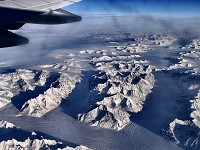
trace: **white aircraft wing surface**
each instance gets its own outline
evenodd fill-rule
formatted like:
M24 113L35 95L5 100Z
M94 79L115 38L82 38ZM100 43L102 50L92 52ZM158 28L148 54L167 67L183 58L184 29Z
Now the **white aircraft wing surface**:
M43 11L54 10L67 6L71 5L77 2L82 1L80 0L0 0L0 7L6 7L18 9L25 9L30 10Z

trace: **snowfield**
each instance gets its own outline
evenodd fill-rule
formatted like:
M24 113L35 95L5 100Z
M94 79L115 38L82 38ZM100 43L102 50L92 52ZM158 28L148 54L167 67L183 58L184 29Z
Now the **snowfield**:
M12 73L6 74L0 74L1 82L1 97L0 104L1 108L12 102L15 107L19 109L21 113L20 114L36 117L40 117L55 108L59 106L63 99L69 95L75 87L76 83L81 81L79 76L70 76L65 73L56 73L50 72L46 70L37 71L31 70L24 70L26 69L21 70L19 69Z
M138 62L133 62L114 61L110 62L104 62L96 64L96 66L99 71L96 75L94 75L92 80L90 84L91 88L91 91L86 98L90 105L89 111L86 113L78 115L79 120L92 125L93 126L97 126L111 129L120 130L130 123L130 112L136 113L142 110L144 102L145 102L146 98L151 91L153 87L155 81L152 73L152 67L148 65L142 64Z
M47 71L42 70L40 71L36 71L23 69L19 69L12 73L4 74L0 74L1 81L0 85L1 89L1 99L0 104L1 102L0 109L9 103L10 103L12 98L17 95L21 93L19 92L33 91L37 86L41 86L41 87L45 85L46 80L50 75L51 74Z
M25 102L21 109L23 115L26 115L36 117L40 117L57 107L61 104L62 100L63 99L67 97L73 90L74 89L76 84L79 80L77 82L77 78L76 76L70 77L69 75L65 74L61 74L59 78L54 82L53 82L48 90L36 97Z
M89 18L77 25L75 30L71 30L72 26L61 26L55 29L47 26L46 33L39 33L45 27L31 25L23 27L21 31L26 33L33 38L29 45L12 51L0 50L4 55L0 57L0 110L0 149L73 149L77 150L100 149L130 150L134 149L167 150L191 149L198 150L200 146L199 138L200 132L200 80L199 55L200 39L196 36L184 36L181 29L174 28L177 32L167 30L163 25L157 26L154 21L146 25L147 20L135 17L131 18L134 22L127 25L126 21L119 22L123 28L110 30L113 26L108 17L102 16L108 20L108 26L102 24L101 28L95 25L89 29L87 20L91 22ZM12 59L10 54L17 57ZM98 23L92 20L93 25ZM141 25L136 27L135 22ZM184 24L179 19L178 23Z
M55 63L44 64L37 66L35 66L31 69L21 69L15 70L11 73L1 74L2 78L1 84L2 96L5 100L1 100L2 106L1 113L5 115L9 112L19 118L28 117L45 118L52 114L57 113L59 107L71 107L66 105L69 98L72 102L70 102L74 109L78 109L76 116L71 115L81 123L81 122L86 123L85 126L91 125L100 128L97 130L103 130L103 128L110 129L116 132L121 130L125 130L135 128L135 125L132 119L137 114L142 111L148 97L152 92L152 90L156 81L153 73L157 70L149 61L142 59L142 54L153 51L152 45L161 46L170 45L174 39L170 37L161 36L139 35L134 35L135 40L131 43L126 43L110 42L111 38L105 38L109 41L105 49L98 50L86 50L71 52L73 51L66 52L62 49L51 52L47 56L55 60ZM2 147L6 149L9 147L14 148L18 146L19 150L25 147L39 149L43 147L52 148L58 147L63 144L58 143L54 140L25 138L22 142L12 138L11 140L1 142ZM89 89L80 89L80 95L86 95L83 97L74 95L72 100L70 97L72 93L73 96L73 91L76 91L76 87L85 80L88 80L88 86L83 86ZM84 79L84 73L89 70L93 72L88 79ZM95 149L96 145L91 145L84 142L76 143L79 145L85 145ZM22 126L8 116L4 119L12 121L12 120L20 126ZM28 130L32 130L32 126L31 124L26 127ZM104 34L104 39L106 35L107 37L114 35ZM38 128L39 132L43 132L44 128L42 127L42 131ZM150 132L150 136L154 137L155 135ZM61 137L55 135L63 140L62 132ZM158 141L162 143L159 138L155 137ZM142 128L140 132L146 132ZM84 90L89 92L84 94ZM54 120L51 116L49 120ZM175 147L170 143L170 147ZM86 147L76 147L79 149ZM80 104L76 104L77 100ZM72 114L67 111L69 115ZM101 36L96 38L102 38ZM64 110L68 108L63 108Z
M89 103L89 107L82 114L78 114L78 120L89 124L92 126L96 126L116 130L118 131L124 128L131 123L130 116L131 118L131 112L136 113L140 112L143 108L143 105L146 99L154 85L155 80L152 71L154 70L154 66L148 65L148 62L144 60L135 60L141 56L135 53L141 53L152 50L148 46L144 46L140 44L141 40L138 44L129 44L125 46L110 46L106 49L96 51L97 56L92 59L93 64L97 70L97 74L94 74L89 84L90 91L85 100Z

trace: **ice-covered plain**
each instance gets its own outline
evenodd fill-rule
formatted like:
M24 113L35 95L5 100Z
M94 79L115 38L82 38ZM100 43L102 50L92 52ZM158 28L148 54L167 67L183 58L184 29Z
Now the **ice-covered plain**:
M144 16L134 17L114 16L91 16L76 24L59 25L55 27L49 26L27 25L17 32L30 38L30 44L20 47L9 48L0 50L0 132L0 149L75 149L79 150L92 149L158 149L193 149L198 150L200 146L199 138L200 128L200 80L199 55L200 44L199 27L195 25L200 22L193 18L148 18Z

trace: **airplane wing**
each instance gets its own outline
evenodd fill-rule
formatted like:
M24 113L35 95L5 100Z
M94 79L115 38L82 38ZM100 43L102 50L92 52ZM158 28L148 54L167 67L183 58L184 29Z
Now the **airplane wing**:
M0 48L4 47L8 47L18 45L24 44L28 43L28 39L13 33L7 30L16 30L20 28L25 24L27 23L44 24L60 24L81 21L81 17L61 9L60 8L70 5L71 5L82 0L0 0Z
M17 9L24 9L31 10L42 11L55 10L66 6L71 5L80 1L82 0L0 0L0 7L9 7Z
M47 12L61 8L75 3L80 1L82 0L0 0L0 25L10 24L10 23L14 22L31 18L44 13Z

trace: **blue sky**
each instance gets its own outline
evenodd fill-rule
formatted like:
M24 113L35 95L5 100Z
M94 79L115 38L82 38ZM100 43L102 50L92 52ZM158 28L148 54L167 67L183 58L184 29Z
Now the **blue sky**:
M122 14L145 14L176 15L199 15L200 13L200 0L81 0L83 1L65 8L68 10L76 13L93 14Z

